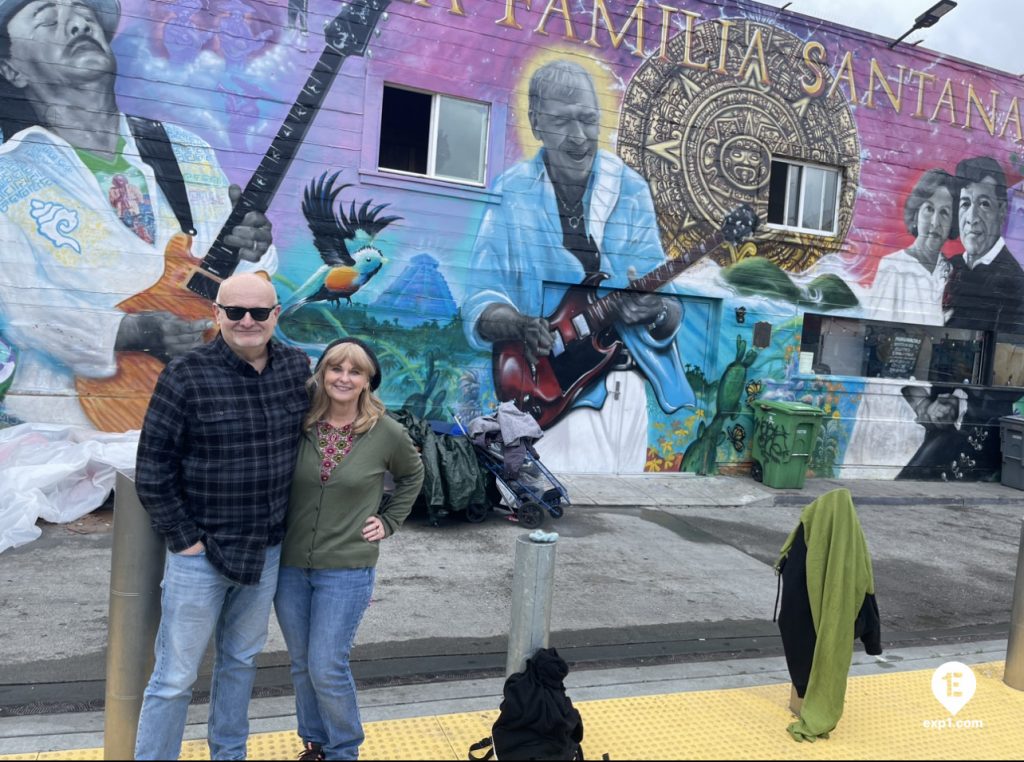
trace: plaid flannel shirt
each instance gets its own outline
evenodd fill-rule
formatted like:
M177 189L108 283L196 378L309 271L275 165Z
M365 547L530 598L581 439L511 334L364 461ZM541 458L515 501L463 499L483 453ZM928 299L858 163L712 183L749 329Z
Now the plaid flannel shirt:
M164 537L170 552L179 552L202 540L210 563L227 578L241 584L254 584L260 579L267 547L282 541L291 480L296 459L302 420L309 406L304 384L310 374L307 354L272 340L268 348L270 355L262 374L241 358L218 336L216 340L171 361L161 373L147 410L138 445L136 468L136 490L155 530Z

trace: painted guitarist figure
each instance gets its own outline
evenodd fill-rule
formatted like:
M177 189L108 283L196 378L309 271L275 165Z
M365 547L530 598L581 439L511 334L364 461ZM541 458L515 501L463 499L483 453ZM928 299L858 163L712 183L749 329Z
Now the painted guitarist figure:
M600 109L593 81L585 69L574 63L556 60L535 71L529 85L529 120L534 135L543 145L533 158L509 168L496 183L502 203L486 212L477 236L471 272L486 288L471 295L462 308L469 342L480 350L512 343L521 345L527 376L541 358L557 355L563 348L547 317L570 288L602 273L608 277L600 286L622 289L639 274L653 270L665 261L650 191L644 179L615 156L599 149ZM554 471L644 471L648 436L646 377L661 407L669 413L695 401L686 379L676 337L684 311L679 300L653 291L626 291L607 303L609 321L619 340L615 358L572 399L571 409L551 423L537 445L543 461Z
M201 258L218 235L241 191L223 175L212 148L194 134L173 125L163 125L170 163L181 172L174 183L140 158L139 130L161 129L159 123L131 119L120 112L115 97L116 62L110 44L120 18L119 0L0 0L0 166L0 331L20 349L17 374L4 402L8 415L23 421L93 426L78 399L74 379L109 377L118 369L115 351L142 351L165 362L199 344L211 324L205 307L202 319L188 319L160 309L127 313L116 305L154 285L163 276L167 243L183 230L182 206L191 225L192 251ZM238 272L277 269L270 224L265 215L251 210L227 238L240 249ZM115 182L130 185L132 194L153 214L121 216L110 192Z

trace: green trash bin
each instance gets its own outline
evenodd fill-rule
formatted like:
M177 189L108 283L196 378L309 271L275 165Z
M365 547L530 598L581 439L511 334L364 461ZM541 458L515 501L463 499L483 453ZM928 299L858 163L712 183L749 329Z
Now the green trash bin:
M754 479L774 488L803 488L810 454L815 443L824 412L818 408L804 403L760 400L754 403L755 416L752 449L753 463L751 473Z

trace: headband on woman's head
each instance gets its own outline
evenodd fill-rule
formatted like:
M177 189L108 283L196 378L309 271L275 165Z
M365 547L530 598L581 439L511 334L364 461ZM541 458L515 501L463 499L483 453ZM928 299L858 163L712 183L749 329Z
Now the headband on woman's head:
M343 337L330 342L324 349L319 358L314 369L314 372L318 371L324 359L330 350L336 346L346 343L351 343L357 345L365 351L371 362L375 371L369 381L369 387L371 391L375 391L379 387L382 380L382 376L380 364L375 353L366 343L359 339L354 337Z

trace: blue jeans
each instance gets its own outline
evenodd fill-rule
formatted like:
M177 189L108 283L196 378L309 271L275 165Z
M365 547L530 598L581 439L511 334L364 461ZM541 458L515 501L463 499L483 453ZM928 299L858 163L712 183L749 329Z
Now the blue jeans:
M307 569L290 566L281 566L274 606L291 659L291 675L295 691L298 731L303 740L321 744L327 760L356 759L364 737L356 695L355 683L350 670L349 655L359 624L371 598L376 570L372 567L349 569Z
M266 642L271 606L276 587L281 546L268 547L261 579L257 585L240 585L229 580L212 567L204 552L190 557L167 553L161 597L161 620L155 644L155 667L143 697L135 749L135 759L178 759L192 690L212 633L216 634L208 725L208 741L211 760L246 759L246 743L249 731L248 707L256 674L255 660Z

